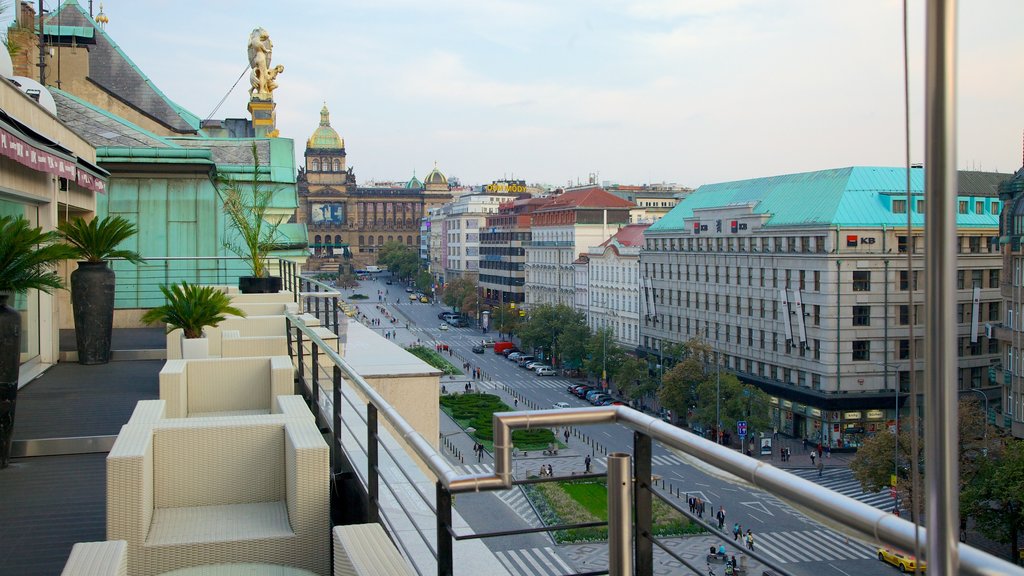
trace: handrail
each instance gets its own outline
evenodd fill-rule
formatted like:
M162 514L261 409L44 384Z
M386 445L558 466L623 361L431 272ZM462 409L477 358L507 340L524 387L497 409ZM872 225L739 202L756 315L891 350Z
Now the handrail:
M720 445L625 406L494 413L494 474L461 474L361 376L330 346L326 344L294 314L286 313L293 326L314 342L348 379L392 426L397 434L436 477L440 485L452 493L507 489L513 486L511 435L513 429L575 425L618 423L747 481L772 494L808 508L835 522L877 542L905 549L914 549L914 524L888 513ZM983 576L1024 573L1023 569L965 544L959 543L961 573Z

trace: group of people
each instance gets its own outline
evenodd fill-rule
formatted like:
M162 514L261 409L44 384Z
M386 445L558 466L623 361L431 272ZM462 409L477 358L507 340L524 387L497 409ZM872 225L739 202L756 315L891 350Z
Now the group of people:
M485 449L483 445L475 442L473 449L476 454L478 458L478 462L481 462Z
M440 353L447 353L450 358L453 354L452 349L446 344L437 343L439 344L435 344L435 350Z
M472 367L470 362L464 362L462 366L463 370L470 373L472 379L480 379L482 375L482 370L479 368ZM451 355L450 350L449 351L449 355Z
M688 498L688 502L690 513L696 515L700 518L702 518L705 511L705 507L706 503L701 498L692 496Z
M375 306L379 312L393 324L395 324L397 321L396 317L387 310L385 306L379 304ZM382 325L380 319L372 319L372 325L378 326Z
M540 470L540 477L553 477L553 472L552 467L549 463L548 465L541 465Z
M747 549L754 550L754 536L749 528L744 536L741 525L738 523L734 523L733 529L734 541L739 541L742 537Z
M782 462L789 462L791 455L791 450L787 447L780 447L780 457Z

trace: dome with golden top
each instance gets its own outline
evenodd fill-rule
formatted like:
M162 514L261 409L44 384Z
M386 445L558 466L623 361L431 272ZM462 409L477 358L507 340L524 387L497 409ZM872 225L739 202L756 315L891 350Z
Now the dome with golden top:
M435 163L433 170L423 179L424 186L448 186L448 181L444 174L439 171Z
M309 139L307 143L307 149L318 149L333 150L344 149L344 141L330 125L329 116L329 112L325 104L320 113L320 124Z

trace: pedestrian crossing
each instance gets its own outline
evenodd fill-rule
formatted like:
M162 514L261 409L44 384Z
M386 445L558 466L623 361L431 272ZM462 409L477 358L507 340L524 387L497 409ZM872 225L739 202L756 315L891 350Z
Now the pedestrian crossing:
M877 508L885 510L891 510L893 506L893 499L888 490L872 493L865 493L862 489L860 484L853 476L852 471L846 468L826 468L821 477L818 477L818 471L813 469L800 469L788 470L793 474L816 483L829 489Z
M511 489L494 492L494 494L531 527L541 527L543 524L539 518L523 492L521 486L513 486ZM460 470L466 473L477 474L493 473L493 465L489 464L473 464L461 466Z
M651 459L652 463L652 466L674 466L684 464L681 460L674 456L666 454L664 455L652 455ZM607 464L606 456L600 455L592 457L592 463L597 465L600 468L606 468Z
M533 388L558 390L564 392L571 385L581 384L581 380L575 380L566 378L538 377L530 379L501 380L506 384L515 388Z
M498 551L494 553L512 576L531 576L536 575L555 576L577 572L550 547Z
M876 550L860 542L828 530L806 530L804 531L787 531L758 533L754 535L754 551L763 553L781 563L838 561L876 558Z

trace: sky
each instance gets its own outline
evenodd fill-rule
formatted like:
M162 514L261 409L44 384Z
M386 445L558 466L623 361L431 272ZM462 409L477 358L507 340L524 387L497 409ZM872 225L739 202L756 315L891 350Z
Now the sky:
M316 126L325 101L359 183L424 177L434 166L470 185L506 178L559 186L596 176L599 182L701 184L854 165L902 166L905 162L902 0L301 0L274 3L231 0L106 0L107 32L166 95L201 117L208 117L242 73L246 72L214 117L246 117L248 79L247 40L252 28L265 27L274 43L273 63L286 66L274 95L280 135L295 139L298 157ZM1024 16L1023 0L967 0L959 2L958 163L961 168L1011 172L1021 167L1024 135L1024 38L1018 31ZM910 0L911 162L923 161L924 0Z

